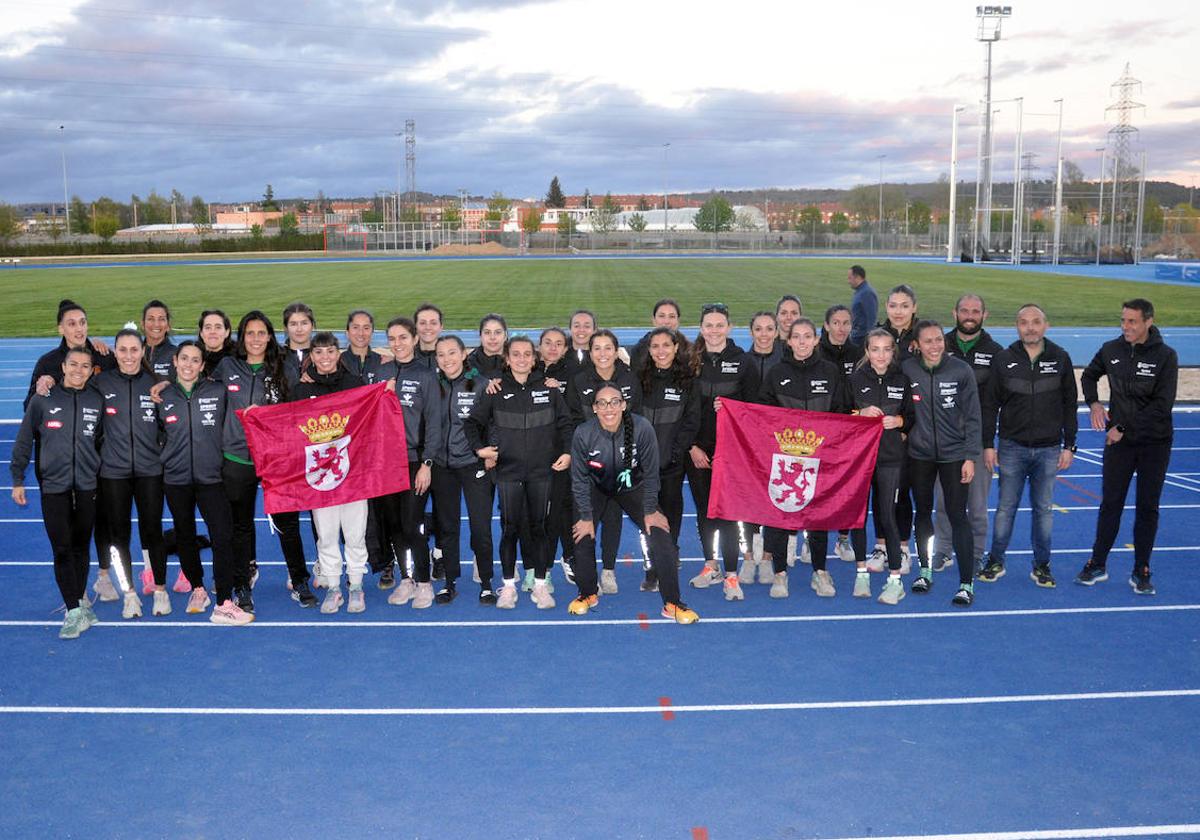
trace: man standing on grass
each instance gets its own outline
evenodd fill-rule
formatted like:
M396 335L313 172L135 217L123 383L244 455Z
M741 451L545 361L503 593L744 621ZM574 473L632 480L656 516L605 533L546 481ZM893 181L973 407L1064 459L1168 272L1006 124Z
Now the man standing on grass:
M1178 361L1176 351L1165 344L1154 322L1154 307L1150 301L1138 298L1122 303L1121 326L1123 337L1104 343L1082 374L1081 382L1093 429L1106 432L1102 472L1103 491L1091 556L1076 578L1077 583L1089 586L1107 579L1106 562L1117 535L1128 488L1134 474L1138 474L1133 535L1134 563L1129 583L1138 594L1154 595L1149 564L1159 519L1159 501L1169 462L1173 438L1172 413L1177 391ZM1098 398L1097 382L1106 375L1111 393L1107 412Z
M1050 569L1053 489L1056 473L1071 467L1078 428L1076 386L1071 358L1065 350L1045 337L1048 323L1045 313L1038 304L1028 303L1018 309L1016 323L1019 339L993 356L990 376L983 400L984 465L989 474L1000 466L999 499L995 516L991 551L978 579L993 583L1005 574L1005 558L1021 496L1027 480L1032 511L1031 538L1033 553L1032 579L1039 586L1052 589L1056 584ZM999 447L995 445L997 414L999 418Z
M865 268L860 265L853 265L848 272L848 284L854 291L851 307L852 326L849 341L861 347L865 347L867 333L875 326L878 316L878 299L874 290L867 281Z
M973 293L965 293L959 297L954 310L956 328L945 333L946 353L961 359L970 365L974 374L982 407L992 370L993 357L1003 349L983 327L988 313L982 297ZM993 472L980 460L975 463L974 476L968 490L967 510L973 535L973 559L976 573L980 568L985 550L988 530L988 499ZM944 496L940 482L935 487L935 541L932 557L932 567L935 572L944 570L953 564L953 550L951 526L944 509ZM991 445L993 436L985 425L981 444L984 449Z

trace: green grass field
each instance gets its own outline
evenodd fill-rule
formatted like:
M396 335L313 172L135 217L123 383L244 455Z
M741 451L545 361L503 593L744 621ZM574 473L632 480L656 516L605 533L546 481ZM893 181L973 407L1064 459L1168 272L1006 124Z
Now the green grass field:
M653 302L664 295L677 298L683 307L685 324L696 324L702 303L718 301L728 304L736 324L744 327L755 310L769 309L783 292L799 295L807 315L819 316L831 302L849 302L850 294L845 278L850 260L688 259L580 260L403 261L363 263L45 269L0 272L4 303L0 311L0 336L53 335L57 301L68 296L87 307L94 335L110 335L127 320L136 320L145 301L157 297L171 305L177 332L193 332L199 310L222 307L235 322L247 309L260 308L275 318L289 301L304 300L314 308L320 325L340 329L350 308L366 307L382 322L397 314L411 315L415 304L429 299L444 309L448 328L473 328L482 314L493 310L504 314L513 328L562 324L574 308L593 308L603 325L634 326L648 323ZM1032 300L1046 307L1053 325L1116 325L1122 300L1142 295L1154 300L1160 325L1200 325L1200 290L1186 287L901 261L867 262L869 278L882 299L891 286L905 282L917 290L920 313L946 321L959 294L970 289L986 297L993 324L1012 324L1017 306Z

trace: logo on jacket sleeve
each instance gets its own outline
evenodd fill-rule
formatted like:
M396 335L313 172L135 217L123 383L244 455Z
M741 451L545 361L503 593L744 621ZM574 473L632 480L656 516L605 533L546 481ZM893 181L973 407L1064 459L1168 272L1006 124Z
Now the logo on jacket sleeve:
M350 416L335 412L331 414L308 419L306 423L298 427L310 440L310 445L305 447L305 474L307 483L317 491L332 491L345 480L350 468L349 445L352 439L345 432Z
M773 454L768 489L769 498L777 508L785 512L794 513L804 509L814 498L820 462L818 458L812 457L825 439L812 431L805 432L799 428L774 433L780 452Z

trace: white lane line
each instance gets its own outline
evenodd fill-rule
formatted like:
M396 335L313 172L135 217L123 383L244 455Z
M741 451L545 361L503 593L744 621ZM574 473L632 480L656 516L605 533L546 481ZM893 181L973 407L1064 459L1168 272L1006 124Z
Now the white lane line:
M1104 615L1108 614L1200 611L1200 604L1178 604L1117 607L1095 607L964 611L960 610L924 613L893 613L834 615L738 616L701 619L703 624L774 624L914 620L950 618L995 618ZM342 629L346 628L403 629L468 629L488 627L570 627L631 626L647 624L674 624L674 620L655 617L644 619L536 619L449 621L367 621L363 620L295 621L256 621L248 627L279 629ZM224 628L199 616L191 621L161 621L152 619L140 621L102 621L97 627L109 629L165 628L210 629L223 632ZM60 627L62 620L0 620L0 627Z
M1083 702L1200 697L1200 689L1170 689L1166 690L946 697L868 700L814 701L768 703L619 706L471 707L434 707L420 708L386 707L364 708L337 707L172 707L130 706L0 706L0 714L69 715L233 716L294 716L349 717L370 716L403 717L506 716L554 716L660 714L667 710L673 713L707 713L785 711L809 711L1021 704L1059 702Z
M1070 840L1075 837L1090 840L1094 838L1139 837L1156 837L1172 835L1200 834L1200 823L1138 826L1112 826L1075 829L1046 829L997 832L984 832L944 834L898 835L883 836L873 835L837 838L832 840Z
M19 560L2 560L0 567L52 567L54 562L46 560L31 561ZM1164 546L1154 545L1154 554L1169 552L1187 552L1200 551L1200 546ZM1071 554L1084 555L1092 553L1090 548L1054 548L1053 554ZM286 567L285 561L258 560L258 567ZM705 558L699 557L681 557L679 562L691 564L703 563ZM1134 549L1115 545L1110 554L1132 553ZM1028 556L1033 554L1032 550L1010 550L1005 553L1010 556L1015 555ZM475 563L471 557L461 561L464 568L470 568ZM202 559L202 565L207 568L211 566L211 559ZM641 559L631 558L629 562L641 563ZM836 559L836 554L829 554L826 559ZM618 559L619 563L628 562L623 559Z

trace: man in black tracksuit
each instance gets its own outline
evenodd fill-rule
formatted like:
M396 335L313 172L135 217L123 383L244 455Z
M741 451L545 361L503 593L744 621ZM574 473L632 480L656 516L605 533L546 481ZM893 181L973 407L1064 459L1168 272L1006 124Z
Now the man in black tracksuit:
M995 355L983 407L984 467L990 472L998 465L1001 469L999 497L995 516L991 551L979 577L986 582L993 582L1005 574L1004 563L1017 509L1027 479L1031 506L1032 578L1040 587L1053 588L1056 584L1050 571L1053 486L1057 472L1071 466L1078 427L1077 396L1072 360L1064 349L1044 337L1048 322L1042 309L1037 304L1026 304L1017 313L1018 340ZM999 448L993 442L999 413Z
M1164 343L1154 320L1154 309L1151 301L1136 298L1122 304L1122 337L1105 343L1083 372L1081 382L1085 402L1089 405L1092 428L1106 433L1103 460L1103 495L1097 519L1095 540L1091 556L1075 580L1087 586L1107 579L1106 563L1120 526L1121 513L1134 472L1138 475L1133 535L1134 561L1130 584L1138 594L1154 595L1149 565L1159 518L1158 505L1169 462L1173 437L1172 412L1176 396L1179 360L1175 351ZM1107 376L1110 390L1108 412L1099 399L1097 385L1099 378Z
M993 357L1003 349L983 327L988 313L981 296L969 293L960 296L955 307L956 328L945 333L946 354L965 360L971 367L976 379L981 405L992 373ZM986 548L988 529L988 499L993 472L980 461L975 464L974 478L968 488L967 511L973 535L973 559L978 569ZM950 523L944 509L942 488L940 482L935 486L935 540L931 562L934 571L940 571L950 564L953 551ZM991 437L985 433L982 445L985 449L991 445Z

